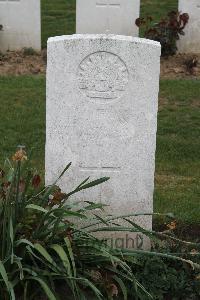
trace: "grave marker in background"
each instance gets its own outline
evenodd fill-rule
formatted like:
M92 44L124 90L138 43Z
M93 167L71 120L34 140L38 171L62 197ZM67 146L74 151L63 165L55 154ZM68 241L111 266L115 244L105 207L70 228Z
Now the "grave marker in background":
M74 165L59 184L64 191L69 191L90 175L91 180L106 176L110 177L110 180L102 185L76 195L75 200L85 200L105 203L109 205L106 212L118 215L153 211L153 197L157 120L160 58L160 44L153 41L131 37L110 35L74 35L61 37L49 38L48 45L47 90L46 148L46 183L51 185L70 160ZM146 228L151 229L152 219L149 215L136 220ZM133 233L128 238L138 238ZM143 246L146 248L147 238ZM126 234L120 235L125 239Z
M36 50L41 50L41 25L40 4L40 0L0 0L0 24L3 25L3 31L0 32L0 51L15 50L19 50L25 47L30 48L30 47Z
M184 53L200 53L200 0L179 0L179 11L183 13L188 13L189 15L189 23L187 24L185 30L184 28L185 36L180 36L180 41L178 41L178 46L179 52Z
M138 28L135 24L135 20L139 17L140 9L140 0L81 0L77 0L76 25L76 32L79 33L86 34L90 33L95 34L101 34L106 33L126 35L134 36L138 36Z

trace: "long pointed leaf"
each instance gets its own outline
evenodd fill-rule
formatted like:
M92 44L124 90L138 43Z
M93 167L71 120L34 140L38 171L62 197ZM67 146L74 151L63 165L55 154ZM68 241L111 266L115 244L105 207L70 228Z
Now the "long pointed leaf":
M121 290L123 294L124 300L127 300L128 294L127 296L127 291L126 287L124 283L118 276L114 275L113 278L118 284L119 285Z
M42 245L38 244L34 244L34 248L47 260L50 264L53 264L54 262L52 258L47 251Z
M74 257L73 252L71 246L71 244L68 238L66 237L64 240L67 246L68 251L70 259L71 259L72 266L73 272L74 277L76 277L76 269Z
M31 277L28 279L34 280L38 282L39 282L39 283L45 292L47 296L49 299L50 300L57 300L55 296L52 292L48 285L47 285L45 281L38 277Z
M31 209L39 211L44 213L48 213L48 210L47 210L40 206L32 204L30 204L26 206L26 209Z
M64 266L67 271L68 276L72 276L71 268L70 263L70 262L66 253L62 247L60 245L56 244L54 245L52 245L51 248L57 253L61 260Z

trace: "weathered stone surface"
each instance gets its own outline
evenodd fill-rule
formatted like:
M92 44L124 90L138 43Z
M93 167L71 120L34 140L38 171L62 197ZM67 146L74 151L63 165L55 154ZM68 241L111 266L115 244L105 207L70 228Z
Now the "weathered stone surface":
M184 53L200 53L200 0L179 0L179 11L183 13L188 13L190 18L189 22L184 30L185 34L185 36L181 36L180 41L178 41L178 46L179 52Z
M79 194L73 199L80 200L86 200L105 203L109 205L106 212L118 215L140 212L152 212L153 205L154 176L159 82L160 48L159 43L148 40L123 36L107 35L73 35L60 37L50 38L48 44L47 91L46 155L46 183L51 184L61 172L69 161L73 161L73 166L66 176L61 180L60 185L65 191L69 191L90 175L92 179L107 176L111 178L109 182ZM152 218L148 216L136 219L140 225L150 229L152 224ZM123 234L124 241L128 238Z
M117 34L134 36L138 36L138 28L135 24L135 20L139 17L140 9L140 0L84 0L77 0L76 26L76 32L83 34L105 34L103 33Z
M41 27L40 4L40 0L0 0L0 24L3 25L3 31L0 31L0 51L15 50L19 50L25 47L29 48L31 47L37 50L41 50Z

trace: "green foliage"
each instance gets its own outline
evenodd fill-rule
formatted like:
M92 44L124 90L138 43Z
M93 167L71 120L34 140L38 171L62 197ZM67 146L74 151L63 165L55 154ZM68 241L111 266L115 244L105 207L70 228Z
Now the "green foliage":
M63 194L56 184L72 164L67 166L54 185L42 189L40 176L30 167L24 150L21 146L12 158L13 162L7 160L3 169L0 170L1 185L0 198L0 234L1 238L0 255L0 299L5 300L23 296L23 299L35 299L44 293L51 300L58 299L56 285L64 286L73 299L86 299L88 291L97 299L112 299L114 294L119 293L121 288L125 300L127 293L124 281L128 281L137 288L139 284L135 279L129 267L120 253L113 254L114 250L101 241L93 237L91 227L102 222L96 215L95 209L103 209L104 205L87 202L83 205L69 202L69 197L81 191L103 183L109 178L102 178L91 182L88 178L70 192ZM79 228L73 224L73 219L80 225L84 220L90 220L90 226L85 224L84 229ZM90 232L87 232L86 228L90 228ZM89 211L89 219L87 216Z
M190 243L176 240L161 240L152 244L152 251L158 252L158 256L151 257L141 256L137 259L140 263L139 267L135 266L132 267L134 275L149 292L155 300L165 300L171 299L175 300L190 299L197 300L200 296L200 269L193 267L193 264L188 264L183 261L174 261L166 256L166 257L159 256L160 253L167 253L168 256L173 255L180 256L188 261L192 261L196 264L200 264L200 243ZM175 238L175 234L176 222L173 221L167 225L168 230L165 230L162 234L169 234ZM144 300L147 298L144 295Z
M149 16L145 18L138 18L136 21L136 25L139 27L144 27L144 34L145 38L157 41L161 43L162 51L162 56L167 56L176 54L177 49L176 42L176 41L180 39L180 35L184 35L184 29L187 24L189 19L189 15L186 13L180 14L180 13L176 11L172 11L167 14L167 17L163 18L157 23Z
M135 269L139 266L138 256L163 257L175 261L185 262L195 268L199 268L199 265L184 258L165 253L151 252L134 249L130 250L111 247L104 241L100 240L93 236L93 232L141 232L154 240L162 237L177 242L181 242L176 238L167 234L152 232L145 230L133 222L130 218L141 214L131 214L127 216L111 216L102 218L97 215L96 209L103 211L105 205L88 202L74 202L69 200L71 196L81 191L103 183L110 178L102 178L92 181L87 178L70 192L64 194L57 185L58 181L67 171L71 167L70 162L54 184L45 188L41 186L41 179L35 169L31 166L23 147L19 145L19 149L12 158L12 161L6 160L4 168L0 170L1 189L0 194L0 234L1 238L0 253L0 300L14 300L20 297L24 300L37 298L44 295L51 300L59 299L60 288L64 288L64 293L70 294L72 299L88 299L88 294L97 299L106 299L110 300L117 296L127 299L129 289L132 297L143 300L145 295L149 300L153 298L133 273L129 264ZM118 226L115 221L122 219L128 223L126 227Z
M141 283L151 294L155 300L174 299L174 300L191 299L199 299L200 295L200 286L199 273L180 262L175 264L170 260L164 259L157 257L149 258L141 257L141 266L133 271L135 275Z

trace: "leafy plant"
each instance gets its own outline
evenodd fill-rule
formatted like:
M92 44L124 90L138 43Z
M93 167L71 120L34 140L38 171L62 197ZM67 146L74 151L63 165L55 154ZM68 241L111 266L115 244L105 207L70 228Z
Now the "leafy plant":
M178 239L160 233L152 232L143 229L132 221L130 217L142 214L131 214L127 216L108 216L103 219L97 214L97 210L104 210L104 205L87 201L81 203L68 200L71 196L81 191L106 182L108 178L103 178L92 181L87 178L69 193L63 193L57 185L58 181L70 167L71 162L52 186L41 187L41 178L31 166L24 149L20 147L13 157L12 161L6 160L4 168L0 170L1 187L0 194L0 233L1 237L0 254L0 299L4 300L13 299L37 299L45 295L51 300L60 299L62 289L65 300L66 294L73 299L89 299L90 295L95 299L113 299L116 295L128 300L128 290L135 299L153 298L132 272L132 267L136 268L140 262L137 256L144 255L151 257L162 257L187 263L195 267L199 267L199 265L183 258L161 253L131 249L133 250L111 248L107 243L96 238L93 234L97 232L114 231L142 232L155 240L157 236L166 237L176 241ZM127 228L115 223L120 218L127 222Z
M158 257L147 257L141 256L140 261L141 263L139 267L134 267L133 272L136 277L141 283L151 294L155 300L174 299L174 300L191 299L199 299L200 295L200 288L199 271L197 271L185 264L179 261L175 263L173 261L166 258ZM171 246L171 251L175 251L176 254L181 253L183 256L192 257L192 253L184 253L183 248L179 246L179 249L174 249ZM169 253L169 249L165 249L165 252ZM200 260L198 255L196 261L200 261Z
M147 18L140 18L136 19L136 25L144 29L144 34L145 38L157 41L161 43L162 51L162 56L167 56L176 54L177 50L176 42L179 40L181 35L184 35L184 31L183 31L189 20L189 15L186 13L181 14L181 13L176 11L172 11L168 13L167 17L163 18L157 23L154 22L152 17L150 16L145 17Z
M80 203L69 203L69 197L82 190L91 188L108 180L108 178L102 178L91 182L88 178L72 191L67 194L61 192L56 182L51 186L39 189L41 182L39 175L31 170L24 149L20 148L12 158L13 163L7 160L8 171L1 170L0 175L2 180L0 195L0 232L1 236L0 259L0 299L6 299L20 297L24 299L34 299L40 294L45 294L48 298L53 300L58 298L56 287L59 284L65 287L73 299L86 299L85 294L91 292L98 299L104 299L106 294L109 299L121 289L126 300L126 290L122 279L128 280L138 286L139 284L134 278L130 269L120 255L113 255L112 250L106 245L86 231L79 228L73 224L72 219L79 223L83 220L88 220L86 214L96 209L103 209L104 205L85 202L85 206L80 208ZM98 224L100 219L94 214L93 222ZM58 179L68 170L71 164L69 164Z

